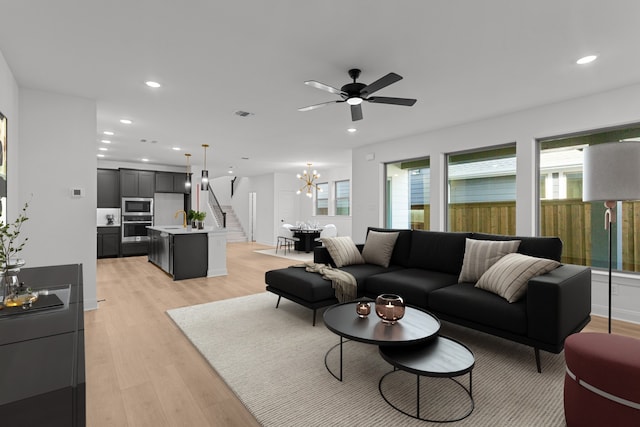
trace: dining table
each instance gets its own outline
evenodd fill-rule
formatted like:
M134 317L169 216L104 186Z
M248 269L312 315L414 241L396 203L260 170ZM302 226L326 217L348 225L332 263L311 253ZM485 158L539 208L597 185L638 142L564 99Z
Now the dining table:
M309 253L312 251L315 246L320 246L322 242L316 240L320 235L323 227L315 228L303 228L297 227L289 229L293 232L293 237L299 239L295 241L294 248L297 251Z

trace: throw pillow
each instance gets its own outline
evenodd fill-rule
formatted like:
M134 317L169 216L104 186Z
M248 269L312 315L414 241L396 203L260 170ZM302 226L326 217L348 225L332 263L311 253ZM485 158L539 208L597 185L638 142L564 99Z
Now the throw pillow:
M493 265L500 259L507 254L516 252L521 242L520 240L495 241L471 239L467 238L466 243L462 269L458 281L459 283L466 282L474 283Z
M486 271L474 286L492 292L506 299L509 303L513 303L523 297L527 290L528 281L534 277L551 271L561 265L558 261L542 258L538 258L516 253L512 253L504 256Z
M362 253L362 256L365 262L369 264L379 265L386 268L389 266L390 261L399 233L397 232L383 232L369 231L365 243Z
M325 237L322 241L338 268L341 267L356 264L364 264L364 260L350 236L341 236L339 237Z

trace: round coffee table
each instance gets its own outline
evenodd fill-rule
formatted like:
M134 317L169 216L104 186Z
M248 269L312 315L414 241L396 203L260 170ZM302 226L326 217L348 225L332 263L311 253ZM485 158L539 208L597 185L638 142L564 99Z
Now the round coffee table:
M379 390L381 395L390 406L406 415L425 421L436 422L450 422L459 421L469 416L474 408L474 402L472 394L472 370L475 364L475 359L471 350L463 344L448 337L440 336L428 343L409 347L380 347L379 352L382 357L393 366L394 370L382 376L379 382ZM470 401L470 409L457 418L453 419L439 420L424 418L420 415L420 376L447 378L451 379L465 391ZM416 397L416 414L409 413L397 407L385 396L382 386L384 379L399 370L415 374L417 378ZM469 385L468 389L460 382L453 378L469 373Z
M403 346L427 342L435 337L440 329L440 321L425 310L408 306L405 309L404 317L393 325L385 325L375 313L375 302L371 302L371 314L365 318L359 318L356 312L356 301L334 305L328 308L323 315L324 323L329 330L340 336L340 342L329 349L325 355L325 366L331 375L342 382L343 364L342 365L343 343L347 341L354 341L381 346ZM328 366L327 357L336 347L340 347L340 372L337 376Z

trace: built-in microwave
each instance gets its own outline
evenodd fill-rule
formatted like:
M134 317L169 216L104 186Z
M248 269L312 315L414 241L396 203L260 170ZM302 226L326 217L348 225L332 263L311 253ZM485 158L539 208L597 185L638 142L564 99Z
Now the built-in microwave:
M153 215L153 198L122 198L122 215Z

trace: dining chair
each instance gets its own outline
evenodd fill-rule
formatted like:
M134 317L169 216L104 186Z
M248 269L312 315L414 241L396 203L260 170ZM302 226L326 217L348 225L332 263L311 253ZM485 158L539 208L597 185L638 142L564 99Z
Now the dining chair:
M277 254L279 248L283 248L285 256L287 251L291 252L292 248L295 248L295 243L301 239L294 237L294 232L290 229L294 226L290 224L282 224L280 228L280 232L277 238L276 253Z
M323 227L323 228L320 234L321 235L313 240L317 241L321 241L323 238L328 237L336 237L337 235L337 229L335 225L333 224L328 224Z

